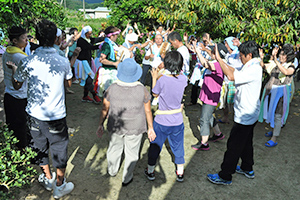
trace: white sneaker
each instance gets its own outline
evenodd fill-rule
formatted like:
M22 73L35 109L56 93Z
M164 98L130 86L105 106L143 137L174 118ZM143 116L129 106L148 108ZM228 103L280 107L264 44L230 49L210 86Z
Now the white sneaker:
M75 80L71 83L78 84L80 83L78 79Z
M52 179L50 179L46 178L44 173L40 174L38 180L41 185L43 185L46 190L51 191L53 188L54 183L56 179L56 173L54 172L52 172Z
M56 185L54 186L53 197L56 199L60 198L65 195L70 193L74 188L74 184L72 182L68 182L68 184L64 178L64 183L60 186L56 186Z

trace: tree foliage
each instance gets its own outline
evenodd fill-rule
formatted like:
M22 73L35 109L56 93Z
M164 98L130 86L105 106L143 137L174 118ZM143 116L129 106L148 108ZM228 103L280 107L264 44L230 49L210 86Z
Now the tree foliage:
M151 18L149 18L149 14L143 10L150 6L155 6L155 1L151 0L105 0L103 4L112 10L110 14L110 23L119 28L125 28L127 23L130 22L133 24L133 22L137 22L140 28L144 30L153 29L153 25L156 25L158 21L155 17ZM161 4L166 4L166 1L159 0Z
M64 28L66 25L66 19L65 12L62 6L55 0L42 0L44 1L36 0L1 0L0 3L1 8L0 17L0 21L2 28L7 29L13 25L17 25L21 24L28 29L32 29L39 20L43 19L47 19L52 21L56 23L59 27Z
M177 22L180 27L191 32L209 32L216 38L223 38L229 35L234 35L234 36L242 31L244 32L243 38L246 40L254 40L260 43L272 43L274 42L280 44L287 42L292 43L296 43L299 39L298 35L300 26L300 11L299 2L296 0L246 0L199 0L195 1L191 0L167 0L168 4L163 5L159 4L160 0L154 0L155 6L149 5L145 10L149 16L149 18L155 18L163 23L169 20Z
M0 177L0 187L1 185L0 194L0 199L13 199L9 198L11 194L11 189L18 188L22 187L22 186L30 184L30 182L36 173L36 171L30 164L30 160L34 158L36 154L31 148L27 147L22 150L17 150L16 144L18 141L16 137L14 136L12 131L9 131L7 125L0 124L0 172L1 170Z

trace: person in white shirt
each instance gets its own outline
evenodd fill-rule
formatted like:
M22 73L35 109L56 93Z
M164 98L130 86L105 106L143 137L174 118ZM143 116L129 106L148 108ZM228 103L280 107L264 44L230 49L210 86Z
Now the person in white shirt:
M22 59L17 69L14 67L13 85L16 90L21 88L24 82L28 80L28 102L26 107L26 111L29 116L29 125L30 131L33 141L33 147L38 152L37 161L43 172L39 177L38 181L44 186L46 190L54 190L53 195L54 198L59 198L69 193L73 190L74 186L73 182L66 182L65 177L65 170L67 165L68 157L67 149L69 140L68 135L68 128L66 122L66 113L64 83L70 87L72 79L72 73L70 64L68 59L59 55L53 46L56 38L57 28L55 24L47 20L42 20L37 24L36 33L36 37L40 42L40 46L33 55L27 57ZM51 174L48 155L50 149L51 151L53 168L54 166L57 170Z
M190 58L189 52L186 46L183 44L182 39L179 33L177 32L171 32L168 36L168 40L175 49L182 55L184 62L182 70L184 75L188 76L190 72L189 71L189 56Z
M223 162L221 166L221 171L217 174L208 174L207 176L208 180L215 184L231 185L232 181L232 175L236 172L244 175L248 178L254 178L254 174L253 167L254 163L253 154L253 132L259 116L260 106L260 94L262 82L262 70L260 63L258 45L253 41L248 41L240 45L239 49L240 51L240 57L243 64L242 68L239 70L229 66L222 60L216 49L216 57L218 62L219 62L224 73L230 81L234 81L237 92L236 92L234 104L234 124L231 130L229 138L227 142L227 151L225 152ZM242 161L241 166L237 166L240 157Z
M145 65L143 61L143 73L141 77L141 83L144 84L145 84L146 78L146 76L150 68L153 67L153 62L156 60L161 60L163 59L165 55L160 55L160 52L163 41L163 39L162 35L158 34L157 34L154 39L154 41L153 45L150 44L147 51L146 52L144 60L145 60L146 64ZM152 86L152 82L151 82L150 86ZM152 80L152 78L150 79Z
M240 42L238 38L230 36L230 37L225 38L224 42L226 47L228 51L226 58L227 63L229 66L234 68L240 70L243 65L241 61L238 47L239 47L241 43ZM224 95L222 95L224 104L223 104L218 108L223 109L223 115L222 119L218 119L219 123L229 123L229 105L232 105L234 102L235 89L233 81L229 81L225 76L224 81L225 87L227 88Z

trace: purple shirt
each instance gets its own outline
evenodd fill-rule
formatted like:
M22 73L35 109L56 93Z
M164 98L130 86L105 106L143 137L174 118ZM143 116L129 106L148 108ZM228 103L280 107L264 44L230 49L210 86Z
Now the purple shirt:
M220 93L224 77L223 72L218 62L216 62L214 63L215 67L215 71L206 70L206 73L204 77L204 81L202 87L199 97L202 102L213 106L217 106L218 103L220 98Z
M158 79L156 84L154 88L153 87L152 92L159 95L159 110L171 110L178 109L181 107L181 103L183 96L185 88L187 85L187 80L186 76L180 74L177 78L173 77L164 75L162 77ZM157 115L154 120L158 123L165 126L177 126L183 123L183 118L182 113L178 113L174 114L169 114Z

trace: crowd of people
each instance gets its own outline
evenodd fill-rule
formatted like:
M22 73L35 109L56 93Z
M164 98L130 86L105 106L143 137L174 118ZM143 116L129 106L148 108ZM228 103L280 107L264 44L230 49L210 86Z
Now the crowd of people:
M191 101L184 106L193 106L199 101L201 105L199 124L200 141L190 146L195 150L209 151L209 142L215 142L225 138L217 123L229 123L229 111L233 103L234 121L227 143L227 148L219 173L207 175L208 180L216 184L228 185L232 183L232 175L236 172L244 175L248 178L254 178L253 137L254 128L258 121L269 123L273 130L264 134L270 139L265 143L265 147L275 147L282 128L286 123L294 90L293 78L298 65L298 60L295 56L294 46L285 43L282 47L274 46L270 51L270 59L266 60L264 50L254 41L240 42L239 37L226 37L223 42L215 43L207 32L201 36L184 34L183 38L176 30L176 26L165 31L159 26L154 34L150 34L146 42L139 44L138 39L141 34L135 22L133 28L129 23L123 33L119 28L111 26L99 31L98 37L92 37L92 27L83 25L81 32L76 28L71 28L68 35L51 21L43 20L36 25L36 37L38 44L33 42L25 29L20 26L10 27L7 32L10 43L3 51L3 64L5 88L4 103L6 122L19 141L17 145L20 150L28 146L37 151L38 155L34 162L40 166L42 170L38 180L47 190L53 190L53 198L59 198L73 191L74 184L66 181L64 176L68 158L68 131L66 119L65 93L74 93L70 88L72 83L79 83L83 88L82 102L102 103L99 124L96 133L100 139L104 133L104 123L107 118L107 130L111 136L107 152L108 174L115 177L118 172L123 152L125 156L122 185L126 186L132 182L134 169L138 159L143 133L147 132L149 141L148 160L144 173L149 180L155 180L155 166L163 145L167 138L175 158L177 182L184 182L184 147L183 98L187 84L192 84ZM146 50L142 63L136 63L135 56L138 48ZM217 120L214 114L216 109L224 109L224 117ZM49 149L52 157L52 166L56 168L56 172L51 172L49 164ZM117 44L118 35L123 35L125 42L121 45ZM159 104L153 119L151 105ZM145 87L148 74L150 78L150 91ZM267 81L262 81L262 77L268 77ZM241 166L237 165L241 157ZM97 56L93 58L94 49ZM213 127L212 137L210 131Z

